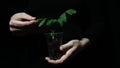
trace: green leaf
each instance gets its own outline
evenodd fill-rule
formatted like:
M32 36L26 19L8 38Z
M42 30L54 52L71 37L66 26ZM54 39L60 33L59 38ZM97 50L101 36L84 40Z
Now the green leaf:
M67 22L67 18L66 13L64 13L60 15L60 17L63 22Z
M67 14L72 15L77 13L77 11L73 9L70 9L66 11Z
M55 19L51 19L49 20L48 20L46 24L47 26L51 26L53 24L57 22L57 20Z
M58 19L58 23L59 23L62 28L63 26L63 25L66 21L67 23L67 18L66 13L62 13Z
M63 25L63 23L60 17L58 20L58 22L62 28Z
M52 24L59 22L56 20L58 19L53 19L53 23Z
M43 18L45 19L38 19L39 26L38 24L39 28L40 27L44 25L47 18Z

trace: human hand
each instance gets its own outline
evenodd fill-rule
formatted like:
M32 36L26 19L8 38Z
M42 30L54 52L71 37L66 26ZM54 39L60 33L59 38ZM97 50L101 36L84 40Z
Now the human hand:
M37 18L33 17L26 13L22 12L21 13L17 13L13 15L10 19L9 24L10 32L15 35L19 36L23 36L31 32L36 23L35 24L36 20L35 19Z
M59 59L55 60L48 58L50 57L45 57L45 59L49 62L47 63L55 64L59 64L63 63L71 57L75 55L75 54L79 52L83 49L90 44L90 40L88 38L84 38L80 40L72 40L65 44L60 46L60 50L64 52L65 50L65 54L63 54L63 56Z

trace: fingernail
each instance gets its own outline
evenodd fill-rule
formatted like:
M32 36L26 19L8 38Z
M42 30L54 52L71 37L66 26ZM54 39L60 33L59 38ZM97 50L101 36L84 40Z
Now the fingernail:
M63 50L63 47L61 45L60 50Z
M33 19L36 19L36 17L33 17Z

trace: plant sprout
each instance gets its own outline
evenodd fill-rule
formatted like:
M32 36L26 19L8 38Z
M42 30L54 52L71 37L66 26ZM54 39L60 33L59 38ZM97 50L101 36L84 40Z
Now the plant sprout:
M70 9L62 13L59 17L55 19L41 18L37 19L38 25L38 27L42 27L43 25L50 26L55 23L59 23L59 24L62 28L65 22L66 24L67 20L67 15L72 15L77 13L77 11L73 9Z
M67 21L67 15L72 15L77 13L77 11L73 9L69 9L67 10L61 14L58 18L54 19L42 18L37 19L38 27L42 27L44 25L48 27L49 27L56 23L59 23L60 27L64 27L63 26ZM53 34L50 35L54 35L54 30L51 30ZM51 37L54 39L54 36Z

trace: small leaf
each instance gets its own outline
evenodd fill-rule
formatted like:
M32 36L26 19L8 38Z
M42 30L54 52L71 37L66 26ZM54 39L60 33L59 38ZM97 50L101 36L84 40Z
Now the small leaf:
M53 24L57 22L57 20L55 19L51 19L49 20L48 20L46 24L47 26L51 26Z
M58 22L62 28L63 25L63 22L60 17L58 20Z
M42 18L38 18L40 19L37 19L38 24L40 20L41 22Z
M60 17L63 22L67 22L67 17L65 13L63 13L63 15L62 13Z
M72 15L77 13L77 11L73 9L70 9L66 11L67 14Z
M56 20L58 19L53 19L53 23L52 24L59 22Z
M44 25L47 18L43 18L45 19L40 19L38 20L39 24L38 26L40 27Z
M58 21L58 23L60 24L61 28L66 21L67 23L67 18L66 13L62 13L59 18Z
M50 20L48 20L46 24L48 26L50 26L51 25L52 19Z

